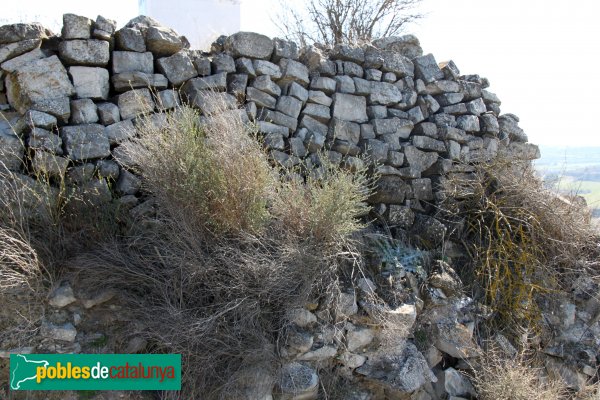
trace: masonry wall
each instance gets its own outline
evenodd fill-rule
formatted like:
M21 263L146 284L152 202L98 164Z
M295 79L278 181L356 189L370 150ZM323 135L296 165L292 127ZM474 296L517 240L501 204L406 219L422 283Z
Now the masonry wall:
M130 207L144 206L139 179L131 173L120 145L135 136L139 117L155 114L151 121L161 124L161 113L168 112L185 100L205 113L211 111L207 93L215 91L231 108L242 107L241 117L257 124L274 162L292 166L305 162L318 168L318 154L324 150L330 159L352 170L361 167L367 154L381 176L376 192L370 200L376 211L392 225L411 230L415 220L430 230L429 236L442 237L446 227L434 219L440 182L451 174L470 174L474 163L493 159L500 151L525 160L539 157L539 148L528 143L515 115L501 114L499 98L488 89L489 81L477 75L462 75L453 61L438 62L432 54L424 55L417 39L411 35L381 39L361 48L342 46L333 48L311 47L299 50L294 43L244 31L216 40L210 54L188 49L188 40L148 17L139 16L117 31L114 22L99 16L95 21L66 13L61 35L54 35L35 23L0 26L0 118L0 161L19 174L32 174L43 172L74 185L93 185L105 202L117 198Z

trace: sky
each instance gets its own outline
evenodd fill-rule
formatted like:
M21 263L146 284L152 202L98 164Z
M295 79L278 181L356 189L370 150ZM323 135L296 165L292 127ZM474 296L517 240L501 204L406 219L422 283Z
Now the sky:
M425 53L432 53L438 62L452 59L464 74L478 74L488 78L491 84L489 90L497 94L502 101L501 112L512 112L520 117L520 125L528 135L531 142L544 145L565 146L600 146L600 127L596 113L600 111L600 80L597 76L597 69L600 62L600 25L596 21L600 12L600 0L422 0L420 11L426 15L420 22L409 27L406 32L415 34L419 38ZM0 24L21 21L39 21L59 33L62 13L69 12L95 18L98 14L117 20L119 27L138 14L138 0L104 0L100 2L76 0L21 0L3 5ZM280 0L241 0L241 29L276 36L280 33L272 22ZM201 12L206 13L210 1L196 0ZM178 0L162 0L176 4ZM183 13L194 12L182 9Z

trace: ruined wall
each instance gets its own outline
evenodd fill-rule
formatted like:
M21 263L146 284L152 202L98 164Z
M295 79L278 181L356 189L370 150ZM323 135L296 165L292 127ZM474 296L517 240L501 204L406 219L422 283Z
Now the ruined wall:
M185 100L205 112L210 111L206 90L218 91L225 103L245 105L244 118L256 122L274 161L287 165L296 165L307 159L317 166L317 153L325 149L330 159L351 169L361 166L365 152L376 163L380 178L377 192L371 199L376 211L393 223L409 229L416 217L434 213L437 198L437 185L447 174L471 172L465 164L493 158L501 150L529 159L540 157L537 147L528 143L515 115L500 113L500 99L488 89L488 80L477 75L461 75L453 61L438 63L432 54L423 55L417 39L412 36L385 38L361 48L346 47L298 49L294 43L246 32L218 38L209 54L190 49L187 40L148 17L138 17L117 31L114 22L98 16L96 21L66 13L61 35L57 36L36 24L17 24L0 27L0 104L4 117L0 124L0 160L13 170L24 173L46 172L54 176L65 177L76 186L94 176L101 178L92 182L105 199L126 196L127 205L135 206L139 196L140 181L128 171L119 145L135 135L135 125L141 116L171 110ZM33 157L31 163L24 161L26 152ZM160 113L152 121L162 123Z

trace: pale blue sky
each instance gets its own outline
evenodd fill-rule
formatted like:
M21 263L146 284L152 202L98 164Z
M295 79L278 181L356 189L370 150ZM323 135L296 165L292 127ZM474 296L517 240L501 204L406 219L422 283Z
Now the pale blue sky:
M434 54L438 62L453 58L462 73L477 73L490 79L491 89L502 99L502 111L515 113L521 117L521 125L534 143L554 145L600 146L600 128L595 114L600 111L600 81L597 76L597 69L600 62L600 25L596 20L600 12L600 2L596 0L501 0L423 0L421 9L428 15L408 31L418 36L425 52ZM105 0L101 2L76 0L22 0L3 5L0 23L37 20L58 31L62 14L67 11L94 18L99 14L117 20L120 26L138 13L137 0ZM242 30L251 30L274 36L278 33L270 18L280 0L242 0ZM198 12L209 12L204 5ZM178 0L164 0L176 5ZM205 1L197 2L202 5L210 4ZM185 13L194 10L181 10Z

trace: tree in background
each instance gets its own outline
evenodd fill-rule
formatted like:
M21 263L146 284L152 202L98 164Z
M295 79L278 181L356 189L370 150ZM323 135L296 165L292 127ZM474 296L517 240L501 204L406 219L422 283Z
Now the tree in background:
M320 43L328 45L345 44L353 44L371 41L378 38L393 36L403 31L407 24L423 17L415 8L422 0L307 0L295 5L285 0L281 0L281 10L274 21L287 39L296 41L302 46L313 43Z

